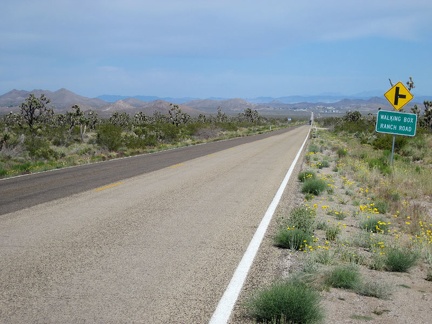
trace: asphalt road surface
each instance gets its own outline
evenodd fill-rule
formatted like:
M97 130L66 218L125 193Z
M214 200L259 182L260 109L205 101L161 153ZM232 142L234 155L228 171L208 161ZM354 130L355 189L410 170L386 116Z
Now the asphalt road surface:
M25 176L6 179L0 179L0 215L32 206L44 202L53 200L109 184L132 177L157 170L192 159L232 147L285 132L288 129L283 129L274 132L252 136L238 138L182 148L150 154L141 155L123 159L117 159L95 164L91 164Z
M309 127L303 126L290 131L196 157L189 150L180 162L135 176L118 178L109 183L102 182L99 187L78 192L23 209L6 212L0 217L0 323L208 323L245 250L297 152L306 137ZM90 178L92 173L85 170L70 177ZM0 181L0 187L4 186L7 181ZM49 177L56 172L44 173ZM82 178L83 190L86 182ZM104 169L107 164L98 165Z

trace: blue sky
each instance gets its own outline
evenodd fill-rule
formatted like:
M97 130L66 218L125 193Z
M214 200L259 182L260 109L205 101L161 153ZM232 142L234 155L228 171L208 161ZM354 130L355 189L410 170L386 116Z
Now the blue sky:
M180 0L3 0L0 15L0 94L16 89L30 90L39 89L55 90L65 88L85 96L94 97L104 94L137 95L153 95L163 97L199 97L252 98L263 96L313 95L331 93L350 95L367 91L386 92L390 86L388 79L406 82L411 75L416 85L413 95L432 95L432 0L305 0L301 1L283 0Z

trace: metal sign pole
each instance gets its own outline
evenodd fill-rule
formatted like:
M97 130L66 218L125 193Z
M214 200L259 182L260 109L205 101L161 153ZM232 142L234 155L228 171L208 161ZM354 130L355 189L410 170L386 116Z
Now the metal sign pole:
M395 140L396 136L394 135L393 134L392 149L391 156L390 165L393 166L394 148L395 148Z

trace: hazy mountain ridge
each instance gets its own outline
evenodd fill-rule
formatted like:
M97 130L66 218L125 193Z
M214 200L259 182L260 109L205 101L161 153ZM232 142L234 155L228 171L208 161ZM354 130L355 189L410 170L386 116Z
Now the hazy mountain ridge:
M35 89L31 91L19 90L15 89L7 93L0 96L0 107L11 107L9 108L18 107L31 93L38 97L43 94L50 99L50 105L59 110L70 109L73 105L77 104L84 109L95 109L100 108L107 104L106 102L100 99L81 96L63 88L53 92L48 90Z
M133 98L129 98L125 99L116 101L105 106L100 109L105 112L113 112L117 111L133 113L140 111L148 115L152 115L156 112L161 112L159 113L166 114L171 108L171 103L163 100L155 100L150 102L146 102ZM191 115L199 115L202 111L197 110L185 105L179 105L179 107L182 111Z
M345 97L337 95L305 96L289 96L276 98L270 97L259 97L251 99L234 98L230 99L218 98L203 99L185 98L161 98L154 96L132 96L106 95L95 98L84 97L63 88L56 91L42 90L38 89L31 91L14 89L0 96L0 114L18 110L21 103L31 94L38 96L45 94L51 101L50 105L58 112L63 112L70 109L74 104L78 105L84 110L93 109L107 115L115 111L133 113L140 111L150 115L157 111L163 114L167 113L170 108L170 103L179 105L182 111L192 115L217 113L218 108L229 114L237 114L248 108L267 113L281 113L291 111L307 111L344 113L349 110L358 110L364 112L375 111L379 108L387 109L391 107L387 100L382 96L359 98ZM422 109L424 100L432 100L432 96L418 96L406 106L411 107L416 103Z

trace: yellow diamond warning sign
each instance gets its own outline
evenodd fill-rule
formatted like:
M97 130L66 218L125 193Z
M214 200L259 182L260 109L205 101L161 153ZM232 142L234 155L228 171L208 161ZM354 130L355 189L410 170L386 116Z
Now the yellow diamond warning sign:
M394 108L395 109L399 111L403 108L403 106L413 99L413 96L409 91L404 85L402 82L399 82L396 84L384 94L386 98Z

